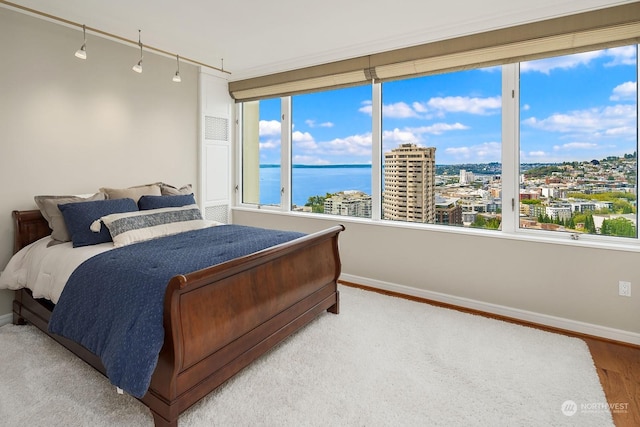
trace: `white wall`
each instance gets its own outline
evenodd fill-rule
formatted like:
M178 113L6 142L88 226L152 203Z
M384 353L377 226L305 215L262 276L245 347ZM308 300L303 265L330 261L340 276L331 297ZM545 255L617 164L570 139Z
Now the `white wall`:
M593 335L640 344L640 271L638 267L639 253L519 240L388 225L375 226L362 221L350 221L340 217L278 214L262 210L237 209L233 210L233 223L265 227L313 232L342 222L347 228L340 236L342 272L346 279L358 283L455 304ZM618 280L632 282L632 297L618 297Z
M0 271L4 268L12 252L13 231L11 217L11 210L36 208L32 196L40 194L74 194L95 192L101 186L122 187L160 181L176 185L198 184L198 68L183 62L180 67L182 83L174 83L171 79L176 69L175 59L144 52L143 74L134 73L130 68L138 61L139 51L136 47L100 38L89 33L87 46L88 60L82 61L73 56L82 43L82 32L0 7L0 201ZM4 290L0 292L0 316L11 312L12 293Z

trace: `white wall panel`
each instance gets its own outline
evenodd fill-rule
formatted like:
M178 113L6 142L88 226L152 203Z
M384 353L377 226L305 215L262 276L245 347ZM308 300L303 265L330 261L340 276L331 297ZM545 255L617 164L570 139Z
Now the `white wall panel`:
M228 93L228 83L225 78L201 70L200 77L200 124L201 128L200 155L200 200L206 218L226 223L230 221L230 211L232 188L232 182L231 167L233 159L232 152L232 137L231 130L233 102Z

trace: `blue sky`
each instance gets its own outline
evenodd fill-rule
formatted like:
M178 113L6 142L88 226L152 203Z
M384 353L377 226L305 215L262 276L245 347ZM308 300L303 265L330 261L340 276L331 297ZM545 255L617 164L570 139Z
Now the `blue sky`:
M544 59L521 64L520 162L554 162L597 159L636 151L636 95L637 75L635 46L631 46ZM443 164L499 162L501 147L501 67L486 68L383 83L383 150L388 151L402 143L413 143L436 148L436 163ZM292 96L293 148L293 163L313 165L340 164L369 164L371 160L371 86L358 87L296 96ZM279 163L280 104L278 99L260 102L261 163Z

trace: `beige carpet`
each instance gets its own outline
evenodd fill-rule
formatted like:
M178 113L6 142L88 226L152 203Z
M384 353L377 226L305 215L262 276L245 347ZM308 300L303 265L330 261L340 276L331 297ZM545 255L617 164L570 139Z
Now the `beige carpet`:
M502 322L341 286L341 314L337 316L327 313L296 334L190 409L179 420L180 426L462 426L614 426L609 411L584 409L605 406L606 401L587 347L583 341ZM118 394L105 378L33 327L7 325L0 328L0 424L10 426L151 426L152 419L143 405L129 396Z

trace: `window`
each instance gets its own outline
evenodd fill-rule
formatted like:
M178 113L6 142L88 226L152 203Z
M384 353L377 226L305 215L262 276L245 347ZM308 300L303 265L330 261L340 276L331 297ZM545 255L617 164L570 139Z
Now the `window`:
M520 228L583 234L593 234L635 238L637 234L636 177L637 165L637 49L635 45L548 58L520 63Z
M501 70L499 66L382 83L382 90L382 163L383 176L382 218L390 220L497 229L501 224Z
M292 120L292 210L358 217L371 218L371 162L372 152L371 121L371 85L293 96L291 102Z
M280 98L246 102L242 104L242 135L243 139L242 148L242 202L247 204L266 205L274 205L279 206L281 202L280 166L281 160L281 115Z
M638 242L637 223L638 72L636 44L493 67L477 68L281 98L283 106L292 113L281 124L278 100L260 101L259 113L244 114L243 128L259 127L259 145L245 134L242 154L252 154L259 162L244 162L245 190L256 187L256 170L260 170L259 204L281 204L280 209L367 218L373 221L416 223L447 227L486 229L495 232L607 242ZM278 202L281 188L291 204ZM282 151L280 141L288 141ZM275 169L269 180L269 167ZM286 188L290 177L291 191Z

